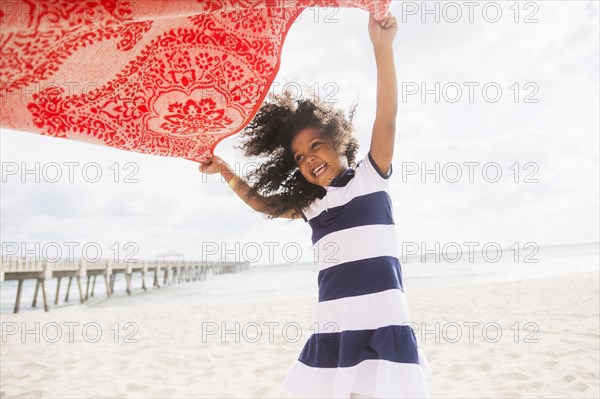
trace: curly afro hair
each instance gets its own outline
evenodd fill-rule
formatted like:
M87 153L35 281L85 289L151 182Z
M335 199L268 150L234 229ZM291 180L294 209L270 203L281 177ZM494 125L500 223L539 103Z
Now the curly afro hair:
M352 134L353 129L352 122L358 103L353 102L347 118L344 113L319 99L295 99L287 89L280 95L270 95L268 101L264 102L250 124L246 126L242 133L243 145L236 148L242 149L246 157L265 157L264 161L258 163L257 167L248 173L247 177L251 183L248 195L260 195L268 199L265 211L269 218L275 218L292 209L299 216L301 210L317 198L323 198L326 192L324 188L306 181L294 159L291 149L292 140L301 131L308 128L317 128L324 139L329 140L337 153L346 156L349 166L354 167L356 154L359 146L358 141Z

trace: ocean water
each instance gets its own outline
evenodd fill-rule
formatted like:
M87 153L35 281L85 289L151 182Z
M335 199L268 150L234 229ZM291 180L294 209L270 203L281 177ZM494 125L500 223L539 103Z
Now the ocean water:
M115 292L111 298L107 298L103 276L99 276L96 283L95 296L83 304L79 303L78 291L74 279L71 286L69 302L65 303L64 298L68 280L63 278L61 285L61 295L58 306L54 304L57 279L47 280L46 293L51 311L74 307L148 306L171 304L175 305L303 298L317 300L318 294L317 281L318 273L315 263L292 264L250 265L249 270L237 273L210 276L205 280L172 285L159 288L152 287L152 276L146 276L147 291L141 290L141 274L134 274L132 281L132 295L126 295L124 275L118 275L115 284ZM600 268L600 243L577 244L540 247L539 250L531 249L512 250L503 248L500 258L492 249L487 257L478 252L471 260L467 252L456 261L457 256L451 255L441 256L437 259L431 254L424 259L417 257L400 258L405 291L414 288L521 280L581 272L598 272ZM0 314L12 313L16 296L17 281L0 282ZM31 307L36 280L25 280L23 288L20 312L43 311L40 292L36 310ZM85 279L82 279L82 288L85 293Z

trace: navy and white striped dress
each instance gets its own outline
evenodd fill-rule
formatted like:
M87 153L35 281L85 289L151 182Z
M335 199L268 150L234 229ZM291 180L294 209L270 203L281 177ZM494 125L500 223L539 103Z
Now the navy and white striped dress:
M350 168L341 176L333 180L324 197L316 200L303 210L303 216L312 229L312 241L317 255L319 300L316 309L316 330L308 339L298 359L290 368L283 385L290 392L303 397L348 398L351 392L375 397L412 398L428 397L426 378L432 371L411 327L408 307L402 283L402 274L389 185L392 168L384 176L368 153L354 168Z

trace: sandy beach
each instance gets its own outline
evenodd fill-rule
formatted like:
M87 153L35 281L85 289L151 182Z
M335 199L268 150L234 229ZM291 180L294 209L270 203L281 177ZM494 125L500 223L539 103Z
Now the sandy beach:
M297 357L305 341L313 330L314 299L289 299L285 300L256 300L240 303L173 305L139 304L127 306L127 300L93 308L75 307L2 316L1 377L0 397L4 398L181 397L292 397L280 386L289 366ZM433 369L429 384L431 397L553 397L596 398L600 395L599 358L599 273L575 273L566 275L510 282L407 289L411 315L417 335Z

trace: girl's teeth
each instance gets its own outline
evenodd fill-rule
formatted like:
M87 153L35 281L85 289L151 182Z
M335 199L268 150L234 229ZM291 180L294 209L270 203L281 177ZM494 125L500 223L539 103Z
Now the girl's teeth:
M325 166L322 166L318 167L315 171L315 176L319 176L325 169Z

